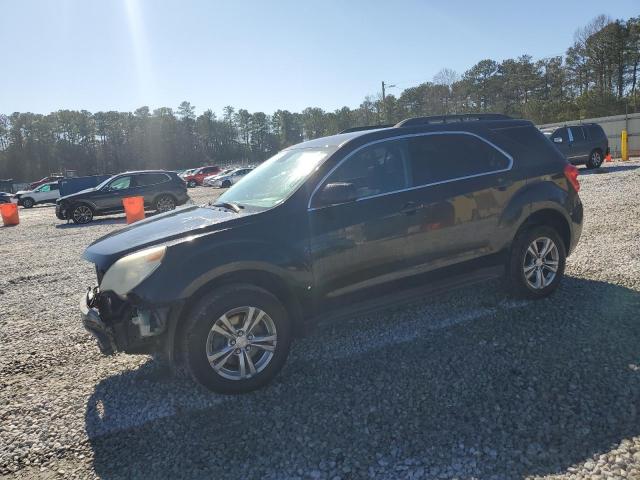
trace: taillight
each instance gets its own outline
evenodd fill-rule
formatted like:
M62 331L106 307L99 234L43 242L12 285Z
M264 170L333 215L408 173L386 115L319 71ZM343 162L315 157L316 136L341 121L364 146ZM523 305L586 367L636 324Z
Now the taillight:
M570 184L571 184L577 193L580 189L580 184L578 180L579 171L577 167L571 164L567 164L564 169L564 174Z

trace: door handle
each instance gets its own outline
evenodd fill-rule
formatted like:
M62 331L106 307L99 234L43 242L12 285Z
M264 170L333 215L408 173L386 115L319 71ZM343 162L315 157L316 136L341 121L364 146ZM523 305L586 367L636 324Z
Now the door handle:
M401 212L407 215L411 215L415 214L420 206L414 202L410 201L411 202L408 202L402 207Z

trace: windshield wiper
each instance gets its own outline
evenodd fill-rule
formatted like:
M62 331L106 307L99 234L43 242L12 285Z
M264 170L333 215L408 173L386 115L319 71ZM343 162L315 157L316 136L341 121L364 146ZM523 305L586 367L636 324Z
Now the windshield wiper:
M212 206L226 208L227 210L231 210L235 212L235 213L239 213L243 207L242 207L235 203L231 202L219 202L221 203L216 203Z

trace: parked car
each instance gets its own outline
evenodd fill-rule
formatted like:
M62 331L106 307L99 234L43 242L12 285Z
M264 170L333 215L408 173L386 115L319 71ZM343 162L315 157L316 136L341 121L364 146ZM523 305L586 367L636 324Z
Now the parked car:
M404 289L426 282L438 291L507 273L509 286L516 295L536 299L550 295L563 278L566 257L574 250L582 231L583 209L578 193L578 172L531 122L498 115L463 115L408 119L390 128L371 128L313 140L286 149L264 162L210 205L190 207L148 219L98 240L87 248L83 257L96 265L98 285L82 295L81 308L84 325L96 337L103 353L122 351L130 353L162 352L211 390L224 393L246 392L264 385L274 377L285 362L293 336L336 309L348 315L373 306L380 307L405 296Z
M234 171L236 169L234 168L227 168L229 169L225 169L220 172L216 174L205 177L203 181L203 186L206 186L211 187L217 178L228 174Z
M217 166L207 166L205 167L201 167L197 169L193 172L183 177L184 181L186 182L188 187L192 188L202 184L205 177L219 173L221 170L221 168Z
M236 183L253 170L253 168L237 168L230 172L223 175L218 176L210 182L211 186L215 187L224 188L228 188Z
M48 183L60 180L64 178L62 175L50 175L39 180L31 183L29 185L29 190L34 190L39 186L45 183Z
M0 192L0 203L11 203L14 196L13 194L6 192Z
M39 186L32 190L20 191L17 192L14 197L17 203L25 208L30 208L37 204L51 203L55 203L60 196L59 185L59 181L46 183Z
M127 197L143 196L145 207L162 212L172 210L185 203L189 200L185 183L179 178L175 172L147 170L143 171L126 172L111 177L95 187L86 189L70 195L62 197L57 201L56 210L57 217L62 220L70 219L79 224L84 224L90 222L94 216L120 213L124 211L122 200Z
M585 164L589 168L600 168L605 156L609 154L609 148L608 139L604 131L601 126L595 123L587 123L587 124L563 126L559 128L542 130L545 135L551 140L572 164Z

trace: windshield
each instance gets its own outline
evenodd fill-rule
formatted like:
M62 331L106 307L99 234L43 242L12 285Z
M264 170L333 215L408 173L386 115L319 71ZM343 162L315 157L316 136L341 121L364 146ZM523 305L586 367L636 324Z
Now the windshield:
M334 150L324 149L295 149L282 151L269 159L245 176L219 198L216 203L225 202L266 208L270 208L279 204L288 198L328 156Z

